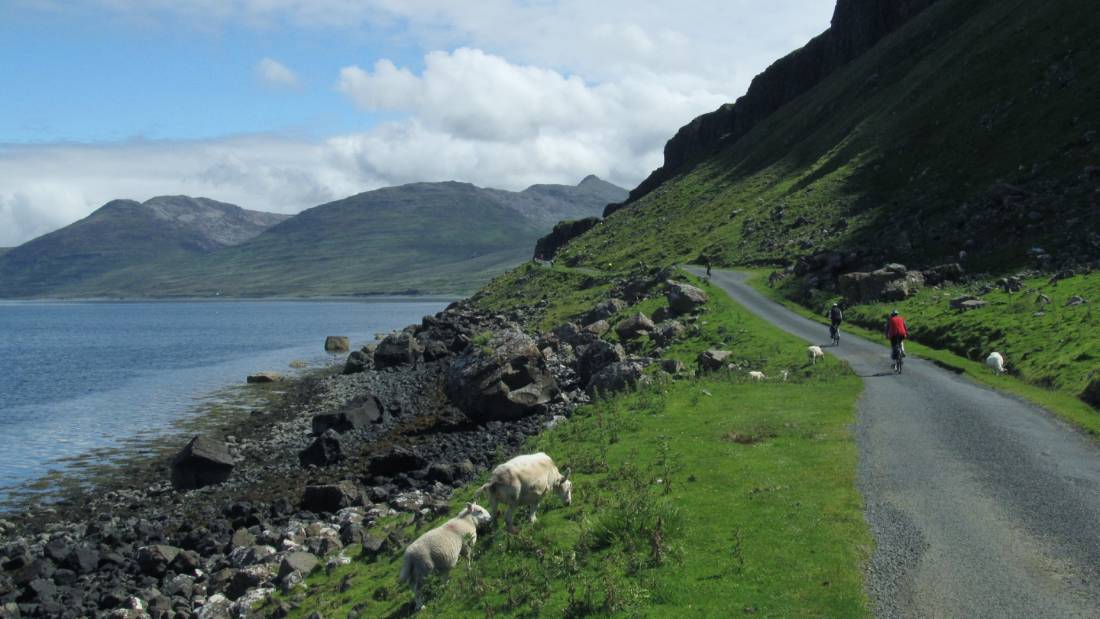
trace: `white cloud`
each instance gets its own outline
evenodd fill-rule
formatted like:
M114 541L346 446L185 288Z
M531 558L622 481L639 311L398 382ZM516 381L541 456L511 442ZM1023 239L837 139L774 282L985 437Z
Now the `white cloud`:
M181 142L134 142L100 145L0 146L0 245L17 243L82 216L111 198L143 199L168 192L201 195L256 209L289 212L376 187L415 181L459 180L516 190L535 182L575 182L591 172L630 188L661 163L663 143L688 120L742 94L753 76L777 58L826 28L834 0L682 0L678 3L632 0L484 0L476 3L429 0L75 0L59 10L106 11L138 24L183 22L205 31L240 26L259 29L328 29L327 35L400 42L400 48L424 50L423 67L397 66L390 58L347 58L335 84L351 103L366 112L384 112L388 122L313 141L268 135ZM301 78L276 59L264 58L256 68L259 78L273 87L299 87Z
M293 71L281 63L271 58L265 57L257 65L257 73L259 77L266 85L277 88L297 89L300 85L300 81L298 75Z

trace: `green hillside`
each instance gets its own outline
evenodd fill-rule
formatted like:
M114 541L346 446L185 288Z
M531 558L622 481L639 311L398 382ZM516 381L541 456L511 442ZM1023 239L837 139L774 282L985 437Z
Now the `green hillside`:
M147 206L129 201L115 201L83 221L21 246L0 262L0 296L59 296L63 297L296 296L386 294L466 294L493 276L529 258L536 239L553 227L548 217L585 217L600 213L607 203L626 198L626 191L593 176L576 185L536 185L521 192L484 189L462 183L420 183L371 191L303 211L273 227L235 243L203 244L180 232L180 226L158 219Z
M1095 36L1100 16L1089 0L1036 1L940 0L871 50L766 118L747 134L684 169L646 195L607 218L606 222L559 254L569 265L622 267L637 262L674 263L706 255L725 265L781 263L828 248L854 252L870 268L890 259L918 267L954 260L960 250L968 250L971 270L1003 270L1026 263L1028 248L1040 244L1060 263L1080 262L1100 252L1100 167L1100 38Z

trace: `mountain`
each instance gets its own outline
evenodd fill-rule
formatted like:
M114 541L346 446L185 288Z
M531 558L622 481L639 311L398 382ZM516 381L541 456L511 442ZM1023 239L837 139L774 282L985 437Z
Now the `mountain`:
M919 268L957 260L965 249L967 271L1009 272L1043 256L1048 268L1088 263L1100 254L1100 105L1100 36L1100 14L1090 0L1049 3L1021 0L841 0L829 30L756 77L744 98L690 122L666 144L664 165L634 191L626 204L610 208L604 222L560 250L559 258L571 265L673 264L707 255L718 265L788 264L834 251L846 271L876 268L889 260Z
M33 296L46 295L76 287L105 273L158 260L181 260L247 241L289 216L242 209L237 206L208 199L183 196L159 196L142 203L131 200L113 200L81 220L0 254L0 296Z
M310 296L420 293L425 294L462 294L472 290L492 276L527 259L535 240L550 229L558 216L585 217L600 213L608 202L624 200L627 191L590 176L576 186L536 185L518 193L484 188L459 182L418 183L370 191L308 209L242 242L203 253L127 265L49 290L51 296Z

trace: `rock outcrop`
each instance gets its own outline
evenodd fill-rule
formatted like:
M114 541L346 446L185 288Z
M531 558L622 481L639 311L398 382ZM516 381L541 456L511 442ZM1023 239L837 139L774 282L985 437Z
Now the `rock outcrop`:
M934 0L838 0L830 28L798 50L777 61L752 81L746 94L732 104L725 104L716 110L698 117L682 128L666 144L664 151L664 164L632 191L626 202L608 205L604 212L604 218L651 192L665 181L688 170L698 161L737 141L774 112L812 88L838 69L863 54L880 40L936 1Z
M537 241L534 256L547 260L552 259L561 248L573 239L580 236L600 223L601 219L597 217L589 217L583 219L568 221L563 221L556 224L551 232Z
M506 329L496 333L487 344L485 350L474 350L452 359L445 383L445 389L449 398L470 417L479 420L513 420L535 412L553 400L559 391L556 380L547 367L546 361L533 339L517 329Z
M879 301L898 301L906 299L917 290L924 286L925 282L923 273L919 271L908 271L905 266L898 264L887 264L883 268L870 272L859 272L847 273L839 277L837 283L838 290L845 298L848 303L855 304Z

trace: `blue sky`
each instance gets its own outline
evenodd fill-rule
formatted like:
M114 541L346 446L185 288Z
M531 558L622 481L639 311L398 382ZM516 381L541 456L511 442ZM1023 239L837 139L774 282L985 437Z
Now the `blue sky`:
M760 70L827 28L835 0L600 0L352 0L0 0L0 246L15 245L77 220L111 199L183 194L210 197L253 209L289 213L369 189L417 181L458 180L510 190L545 182L574 183L591 173L630 188L661 163L663 142L694 117L737 98Z

